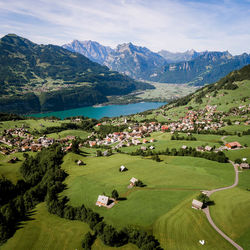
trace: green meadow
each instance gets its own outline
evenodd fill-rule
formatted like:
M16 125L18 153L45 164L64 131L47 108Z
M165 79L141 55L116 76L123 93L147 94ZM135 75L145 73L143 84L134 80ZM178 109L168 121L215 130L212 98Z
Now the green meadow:
M239 183L238 187L213 194L211 197L215 202L215 206L212 206L210 210L212 218L218 227L241 246L245 249L250 249L250 222L249 218L250 204L250 187L250 173L247 169L239 172Z
M62 166L69 175L65 181L68 188L61 194L66 195L70 198L70 203L75 206L85 204L104 216L105 220L114 225L119 227L125 224L132 224L144 226L146 228L150 228L157 218L165 214L182 201L195 194L199 194L199 190L221 187L227 185L232 185L234 174L231 164L225 164L214 162L199 158L162 156L162 162L157 162L150 159L146 159L136 156L130 156L123 154L116 154L109 157L81 157L71 153L66 155ZM98 195L103 194L110 195L113 189L117 190L121 197L127 198L118 202L112 209L100 208L95 205ZM132 177L142 180L147 187L128 189L129 181ZM86 165L82 166L78 166L74 161L78 159L83 160ZM121 165L125 165L129 170L122 173L118 171Z

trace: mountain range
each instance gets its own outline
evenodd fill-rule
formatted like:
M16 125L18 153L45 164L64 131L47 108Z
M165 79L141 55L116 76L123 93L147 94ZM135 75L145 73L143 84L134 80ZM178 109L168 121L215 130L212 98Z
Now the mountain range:
M187 83L198 86L211 83L216 81L223 77L232 71L239 69L248 64L250 64L250 55L245 53L241 55L233 56L228 51L222 52L209 51L197 52L195 50L191 50L181 53L174 53L164 50L162 50L157 53L151 51L145 47L136 46L131 43L126 43L119 45L114 49L102 45L96 42L90 41L84 41L82 42L74 40L71 44L63 45L64 48L83 54L92 60L100 63L106 66L110 69L127 75L138 80L142 80L166 83Z
M71 52L59 46L51 45L38 45L26 39L13 34L9 34L0 39L0 112L14 112L19 113L38 112L53 111L92 105L102 103L107 101L107 96L128 94L138 89L154 88L152 85L141 82L137 82L129 77L110 70L106 67L92 61L79 53Z

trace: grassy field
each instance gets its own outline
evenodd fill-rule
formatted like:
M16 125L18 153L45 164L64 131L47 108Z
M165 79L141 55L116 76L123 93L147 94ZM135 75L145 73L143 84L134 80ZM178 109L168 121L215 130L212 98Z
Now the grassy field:
M31 131L35 129L39 131L45 128L46 127L60 126L62 122L63 123L68 123L69 121L70 120L60 121L55 121L40 119L28 119L28 120L10 121L8 121L0 122L0 132L1 132L5 129L13 128L17 127L19 128L23 126L29 130L31 130Z
M211 227L202 211L195 210L191 208L190 197L179 204L167 213L160 217L156 221L153 226L153 230L154 234L157 238L164 249L177 250L188 249L186 250L197 249L224 249L228 250L230 249L235 249L225 240ZM205 240L205 245L200 245L199 240Z
M177 98L182 97L194 92L198 89L197 87L186 85L188 84L175 84L159 83L149 82L156 88L154 89L146 90L141 94L136 96L142 99L150 99L159 98L167 100L169 100L173 98Z
M123 152L130 153L134 151L138 148L141 148L141 146L148 146L152 145L156 148L153 151L165 150L168 146L169 149L175 148L178 149L185 145L189 147L194 147L194 148L198 146L206 146L206 145L219 147L220 146L219 141L220 143L221 136L213 135L198 135L194 134L194 137L198 138L197 139L197 141L177 140L171 140L171 133L154 132L151 135L148 139L154 138L156 141L152 143L148 143L144 145L142 145L127 147L121 148L122 153ZM186 138L187 134L179 133L180 136L185 136Z
M250 146L250 135L245 135L240 137L238 136L228 136L224 139L228 142L232 142L237 141L243 146L246 144L248 146Z
M64 219L52 214L48 213L45 203L39 203L34 210L32 215L29 221L22 222L22 224L13 237L8 240L2 247L1 245L1 250L9 250L11 249L26 250L30 249L35 250L51 250L58 249L62 250L75 249L82 249L81 242L86 232L91 231L86 223L79 221L73 221ZM124 246L120 248L113 248L105 246L98 238L94 243L92 249L98 250L107 249L105 250L114 249L130 250L137 249L134 245L130 244Z
M249 163L250 161L250 157L249 159L250 153L250 149L249 147L247 148L237 150L233 150L225 151L226 156L231 160L235 161L237 159L248 158Z
M58 216L49 214L46 207L45 203L41 203L34 208L34 213L31 217L31 220L23 222L20 229L17 230L14 236L7 241L0 249L7 250L14 249L23 250L32 249L36 250L49 249L66 249L64 250L73 249L81 249L81 241L85 233L89 231L87 224L79 221L72 221L60 218Z
M2 175L3 176L8 179L15 183L17 182L17 180L22 178L21 174L19 173L19 169L24 159L23 157L23 153L16 153L14 154L13 154L5 156L1 154L0 155L0 179ZM8 163L9 160L15 156L20 160L15 163ZM28 153L29 155L33 155L35 153L29 152Z
M216 205L213 207L211 207L211 215L218 227L245 249L250 249L250 222L249 218L250 204L250 192L241 188L235 188L233 189L227 190L213 194L211 199L214 200ZM248 182L250 182L250 177L248 174ZM240 173L240 177L243 173Z
M82 139L88 138L86 137L90 134L88 132L80 130L65 130L57 133L48 134L47 137L56 138L54 139L64 138L69 135L78 137Z
M156 219L169 211L180 202L195 193L199 193L199 190L219 187L232 184L233 180L233 169L230 164L223 164L209 161L204 159L185 157L178 157L162 156L162 162L158 163L150 159L146 159L119 154L104 158L89 157L85 158L71 153L66 155L62 166L69 175L65 182L68 187L62 194L69 196L71 204L78 205L85 204L101 214L106 220L114 225L119 227L126 224L131 224L142 225L146 228L150 227ZM99 194L103 194L110 195L113 189L117 189L122 198L126 196L127 200L121 201L111 209L101 208L95 206L96 200ZM127 189L129 181L132 177L140 179L148 186L141 188ZM86 165L84 166L77 166L74 161L78 159L82 159ZM125 165L129 170L120 174L118 170L121 165ZM143 216L139 214L143 209ZM148 201L146 207L144 201Z

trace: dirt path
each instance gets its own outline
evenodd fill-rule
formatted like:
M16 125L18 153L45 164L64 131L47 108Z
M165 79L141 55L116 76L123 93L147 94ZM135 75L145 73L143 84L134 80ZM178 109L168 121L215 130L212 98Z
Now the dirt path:
M222 138L221 136L221 141L225 144L228 142L224 140L226 139L225 138L228 136L223 136Z
M209 206L204 209L203 210L206 215L207 218L212 227L224 238L232 244L235 248L239 250L243 250L243 248L236 243L224 233L216 226L212 219L210 215ZM233 185L226 187L215 189L210 191L206 191L207 195L208 196L209 196L216 192L224 190L233 188L238 185L238 169L236 165L231 161L228 161L234 166L235 174L235 180Z

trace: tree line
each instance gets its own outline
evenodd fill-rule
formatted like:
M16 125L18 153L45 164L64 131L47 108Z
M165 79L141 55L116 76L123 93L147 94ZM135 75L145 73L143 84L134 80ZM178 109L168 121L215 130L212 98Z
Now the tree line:
M172 148L171 150L168 148L166 148L166 150L159 151L155 151L149 150L145 151L139 148L137 150L130 153L127 153L133 156L141 155L142 156L153 156L152 160L160 161L158 157L154 157L157 155L161 155L178 156L186 156L204 158L209 160L216 161L222 163L227 163L228 161L228 157L221 151L216 153L214 152L204 152L198 151L194 148L190 147L185 148L187 149L180 148L178 151L176 148Z

